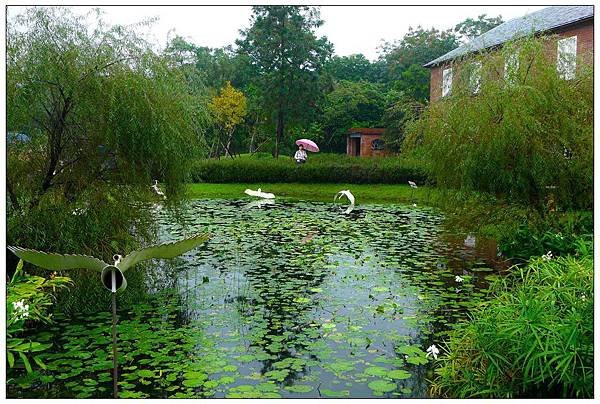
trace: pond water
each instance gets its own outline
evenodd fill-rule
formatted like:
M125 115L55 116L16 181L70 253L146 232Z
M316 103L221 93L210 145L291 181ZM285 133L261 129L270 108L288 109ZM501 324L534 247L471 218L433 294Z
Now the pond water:
M504 269L497 257L494 243L444 229L442 213L432 208L397 205L362 205L346 216L331 204L310 202L284 203L213 200L194 200L175 218L164 209L156 212L164 241L206 231L213 236L207 244L165 264L148 275L148 288L153 297L130 311L119 311L120 397L354 397L428 397L427 379L431 377L432 359L425 350L434 343L441 351L445 334L456 321L466 318L468 309L485 299L487 283ZM48 370L28 376L17 372L9 373L8 397L112 397L110 315L108 311L83 319L58 320L56 325L36 335L37 341L53 340L56 350L44 358Z

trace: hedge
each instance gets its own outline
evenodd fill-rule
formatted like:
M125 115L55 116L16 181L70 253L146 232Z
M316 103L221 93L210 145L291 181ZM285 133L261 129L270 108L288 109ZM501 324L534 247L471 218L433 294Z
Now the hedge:
M228 158L199 160L193 164L190 173L190 181L195 182L218 183L280 183L284 182L305 183L338 183L336 182L363 184L405 184L409 181L413 181L419 184L425 183L427 179L425 172L417 162L397 157L354 158L341 155L325 155L323 156L310 156L308 162L302 165L298 165L288 157L282 157L278 159L271 158L239 157L234 159Z

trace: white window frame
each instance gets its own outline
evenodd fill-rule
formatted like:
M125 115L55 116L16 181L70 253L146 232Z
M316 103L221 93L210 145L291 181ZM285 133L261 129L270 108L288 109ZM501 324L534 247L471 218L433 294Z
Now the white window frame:
M452 83L452 67L448 67L450 68L443 69L442 72L442 97L446 97L447 96L451 93Z
M505 60L504 72L504 76L505 82L512 85L516 84L518 75L519 63L519 52L508 54Z
M569 36L571 37L564 38L557 41L557 72L562 79L571 80L575 78L576 68L577 46L577 36Z
M481 61L477 61L472 63L471 68L471 72L469 78L469 82L471 90L473 94L478 94L481 88L481 81L482 63Z

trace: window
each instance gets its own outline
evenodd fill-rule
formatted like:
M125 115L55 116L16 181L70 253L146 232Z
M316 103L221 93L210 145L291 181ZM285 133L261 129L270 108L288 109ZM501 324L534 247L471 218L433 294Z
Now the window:
M505 61L504 78L507 83L512 85L516 83L517 81L519 65L519 57L518 53L512 53L506 57Z
M480 90L481 84L481 75L482 63L480 62L473 62L471 68L471 73L469 78L469 82L471 90L473 94L477 94Z
M373 139L371 143L371 149L374 150L384 150L385 148L385 143L382 139L378 138L374 139Z
M577 44L577 35L566 38L557 41L557 70L560 77L566 80L574 79L575 75L576 66Z
M452 85L452 68L448 68L443 70L442 85L442 97L444 97L450 94L451 89Z

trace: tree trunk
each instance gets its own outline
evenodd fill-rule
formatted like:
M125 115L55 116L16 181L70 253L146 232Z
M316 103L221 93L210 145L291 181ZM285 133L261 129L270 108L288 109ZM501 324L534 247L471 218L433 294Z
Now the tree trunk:
M228 136L227 142L225 148L225 155L231 157L233 160L233 155L230 150L234 130L231 130L231 131Z
M278 158L279 154L279 145L283 137L284 129L284 115L282 106L280 106L278 113L277 127L276 132L274 156L276 158Z

